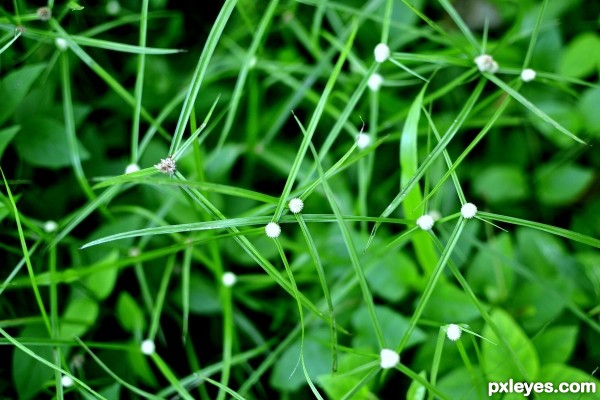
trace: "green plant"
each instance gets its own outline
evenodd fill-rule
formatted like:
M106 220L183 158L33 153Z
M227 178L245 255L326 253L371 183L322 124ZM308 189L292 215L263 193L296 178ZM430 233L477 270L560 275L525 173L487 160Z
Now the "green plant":
M474 18L467 8L483 2L428 1L225 0L222 5L174 5L163 0L105 2L102 6L50 1L44 9L16 0L0 6L0 99L0 151L4 190L0 195L3 273L0 293L0 359L0 394L12 398L172 398L219 398L488 398L488 382L599 382L597 376L600 300L600 200L593 184L597 179L599 72L597 23L579 14L577 0L484 3L494 10L489 19ZM538 393L535 398L557 398L555 393Z

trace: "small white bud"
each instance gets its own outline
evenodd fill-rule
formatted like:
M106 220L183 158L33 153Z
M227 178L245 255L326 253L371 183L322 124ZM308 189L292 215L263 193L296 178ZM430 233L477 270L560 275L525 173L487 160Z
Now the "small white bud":
M488 72L492 74L498 71L498 65L496 61L490 55L484 54L483 55L477 56L474 61L478 68L482 72Z
M369 135L364 133L360 133L357 137L357 147L362 150L366 148L370 145L371 141L371 137Z
M536 71L528 68L529 69L524 69L521 73L521 79L525 82L529 82L535 79L536 75Z
M416 222L419 227L423 230L426 231L431 230L434 224L434 220L432 216L425 214L418 218Z
M140 169L139 165L134 163L127 165L127 166L125 170L125 174L128 174L139 171Z
M379 63L381 63L389 59L391 52L390 53L390 48L384 43L380 43L375 47L374 51L375 61Z
M295 198L291 200L290 199L289 205L288 203L289 208L292 213L297 214L301 212L304 206L304 205L303 201L299 198Z
M112 15L118 15L121 10L121 6L119 2L115 0L110 0L106 5L106 10L107 14Z
M237 280L237 276L234 273L230 272L225 272L222 276L222 284L227 287L231 287L235 284Z
M55 221L51 220L49 220L44 223L43 228L46 233L51 233L55 231L58 227L58 225Z
M270 222L270 223L266 225L265 229L266 235L270 238L274 238L272 239L279 237L281 233L281 229L279 225L278 224L274 222Z
M67 388L73 386L74 382L72 378L70 376L64 375L61 378L61 383L63 387Z
M155 350L155 344L153 340L147 339L141 343L141 352L146 355L150 355L154 354Z
M383 83L383 78L380 74L376 73L374 73L369 77L368 82L368 86L371 91L375 92L379 91L379 90Z
M455 324L451 324L447 326L447 329L446 333L448 338L452 341L456 341L461 337L462 331L461 327Z
M141 253L141 251L139 247L131 247L128 251L128 256L132 257L136 257L140 255Z
M51 19L52 15L52 10L48 7L41 7L37 9L36 13L39 20L44 21L48 21Z
M430 210L428 214L432 217L434 221L438 221L442 216L440 212L436 210Z
M400 357L398 353L393 350L389 349L382 349L380 353L380 364L381 368L386 369L392 368L396 366L400 361Z
M461 215L466 219L472 219L477 213L477 208L474 204L470 203L465 203L461 208Z
M68 43L64 38L60 38L60 37L55 39L55 46L61 51L66 51L68 48Z
M176 164L172 156L170 156L165 159L161 159L160 163L159 163L153 166L160 171L165 174L168 174L172 176L176 171Z

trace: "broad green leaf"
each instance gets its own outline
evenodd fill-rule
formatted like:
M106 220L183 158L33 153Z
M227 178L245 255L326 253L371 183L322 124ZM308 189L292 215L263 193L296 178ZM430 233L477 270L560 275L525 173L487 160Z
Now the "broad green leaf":
M0 159L1 159L5 149L19 131L22 128L19 126L14 126L0 130Z
M15 388L21 400L28 400L33 398L53 376L54 372L47 366L42 364L37 360L17 348L14 348L12 362L12 375ZM42 338L47 337L46 329L40 324L26 326L21 332L20 336L29 338L34 337ZM37 355L53 363L52 352L51 346L36 346L34 348Z
M598 112L598 106L600 103L600 88L590 88L583 93L578 103L578 107L583 119L585 122L585 130L592 135L597 137L600 136L600 112ZM599 61L600 63L600 56Z
M366 370L351 374L343 374L343 372L348 372L365 365L370 359L352 354L344 354L340 356L339 367L339 372L336 374L324 374L319 376L318 380L330 399L343 399L344 395L354 388L370 371ZM360 399L369 400L376 399L375 395L370 391L368 385L364 385L351 399Z
M542 367L539 374L539 380L546 382L552 382L554 391L550 392L536 393L536 399L545 400L579 399L584 400L595 400L600 399L600 380L591 375L592 370L587 372L573 367L561 364L550 364ZM559 385L563 382L569 384L576 384L579 389L583 391L580 385L585 384L587 385L592 384L595 389L592 393L590 388L584 393L575 393L573 392L561 393Z
M487 341L483 341L481 345L482 349L482 366L485 372L488 381L500 381L505 382L512 378L516 381L530 381L534 379L538 376L539 366L539 361L537 353L533 345L523 330L506 311L499 309L495 309L491 314L491 318L497 326L499 331L515 354L521 366L516 366L511 357L507 354L507 350L500 345L501 341L491 327L487 323L481 334L484 337L497 344L495 345Z
M85 285L95 296L97 300L104 300L111 294L115 286L119 269L116 267L91 274L82 280ZM119 254L118 250L114 249L109 253L108 253L104 259L98 262L116 262L119 258Z
M536 192L537 196L542 203L552 206L559 206L571 204L579 199L585 192L593 181L594 175L593 171L575 164L568 164L559 166L555 168L551 166L542 166L535 172L536 180Z
M77 295L72 296L62 316L60 330L60 337L64 339L73 339L73 337L78 337L82 335L96 322L99 312L99 306L97 302L91 299Z
M143 312L134 299L127 291L121 292L117 301L116 312L117 319L124 330L131 333L140 333L144 331L146 326L146 320Z
M533 343L539 355L541 365L553 363L560 363L567 362L571 357L577 343L577 338L579 330L577 326L556 326L548 329L541 334L533 339Z
M433 320L438 322L453 323L459 322L460 323L471 321L480 315L478 309L464 291L451 284L444 282L439 282L436 286L423 312L423 317L429 320Z
M405 317L388 307L384 306L375 306L375 312L378 320L387 346L393 348L400 342L409 325L409 319ZM361 349L369 349L375 351L380 351L379 343L373 329L368 309L364 306L357 309L352 316L352 325L354 329L352 341L353 347ZM410 347L424 340L425 336L424 332L419 328L415 328L410 337L405 348Z
M472 374L468 370L467 368L456 365L456 367L450 371L440 379L438 380L437 387L451 399L470 399L474 400L485 399L490 399L487 395L487 385L474 381ZM458 365L459 361L457 358L456 362Z
M28 92L30 88L45 68L45 64L32 64L13 71L0 81L0 97L2 100L2 105L0 108L0 125L10 117Z
M404 298L417 283L419 276L417 266L411 258L400 252L388 252L379 257L376 257L372 266L367 265L365 274L370 287L373 293L390 302L397 302Z
M599 59L590 55L597 54L600 44L600 38L596 33L588 32L579 35L571 41L564 51L560 60L559 71L560 74L576 78L582 78L586 77L595 71Z
M207 282L206 279L196 274L191 274L190 279L190 285L189 289L190 295L190 312L197 314L213 314L221 312L221 306L216 288L214 283ZM172 301L181 306L182 298L182 289L180 285L170 296Z
M23 121L22 128L14 140L14 143L20 156L32 165L37 166L51 168L59 168L71 165L68 141L64 126L61 122L47 117L39 116L34 116ZM82 161L89 158L89 152L79 143L79 155Z
M473 187L475 194L491 203L505 203L514 202L525 199L529 193L529 186L522 169L515 166L498 164L483 169L477 172L473 180Z
M505 262L503 258L494 256L498 253L510 260L514 258L514 252L511 237L508 233L503 233L494 238L489 240L485 247L478 251L469 266L467 274L467 279L473 290L479 293L484 293L488 299L492 302L504 301L508 297L512 290L515 279L514 271L509 264Z
M547 288L540 284L527 281L523 282L514 289L515 293L511 303L515 309L519 312L519 321L526 330L530 332L536 332L544 327L549 321L553 321L556 318L564 311L566 303L571 296L573 283L561 277L556 277L548 282L555 288L559 290L561 298L554 293L549 294Z
M301 347L300 338L289 346L280 356L274 366L270 379L270 384L275 388L282 391L295 391L307 384L306 379L299 364L300 350ZM312 380L316 381L318 376L326 373L331 370L331 354L329 332L328 330L308 331L304 340L304 357L307 370Z

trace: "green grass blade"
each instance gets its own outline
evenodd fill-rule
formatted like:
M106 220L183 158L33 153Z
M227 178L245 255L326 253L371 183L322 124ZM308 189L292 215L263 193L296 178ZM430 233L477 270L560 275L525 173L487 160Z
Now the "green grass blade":
M273 217L273 221L278 221L282 214L290 193L299 171L302 161L304 158L316 129L326 103L336 81L340 74L343 65L351 49L358 27L355 21L353 23L353 29L346 43L345 49L341 52L337 62L327 82L318 104L310 120L308 127L289 174L281 196ZM318 158L315 160L318 162Z
M401 203L423 175L426 171L443 151L460 128L464 123L473 107L479 98L485 85L485 81L481 79L457 117L442 138L423 163L419 167L415 173L394 199L387 207L381 215L381 217L388 217ZM381 223L376 223L371 233L367 247L370 245Z
M11 46L22 34L22 32L21 31L17 31L17 32L11 40L0 49L0 54L1 54Z
M157 293L153 311L152 320L149 330L148 337L149 339L154 341L159 329L161 315L163 310L163 307L168 287L173 271L175 264L175 258L172 254L168 259L165 266L159 289Z
M194 107L196 98L199 92L211 58L233 10L238 0L226 0L223 5L212 27L199 59L189 87L187 95L184 101L183 107L178 120L169 151L169 155L173 154L178 150L189 119Z
M194 400L194 399L185 388L179 380L171 370L167 364L157 353L154 353L150 356L158 369L172 386L176 389L177 393L184 399L189 400Z
M438 0L439 2L462 32L465 37L478 54L482 52L479 44L473 35L471 31L467 25L461 17L456 10L448 0Z
M141 106L144 82L145 64L145 54L141 54L138 56L136 80L134 91L135 104L134 104L132 128L131 143L131 153L130 162L133 164L137 164L139 156L139 136L141 112ZM139 34L139 44L143 49L146 45L148 17L148 10L149 0L142 0Z

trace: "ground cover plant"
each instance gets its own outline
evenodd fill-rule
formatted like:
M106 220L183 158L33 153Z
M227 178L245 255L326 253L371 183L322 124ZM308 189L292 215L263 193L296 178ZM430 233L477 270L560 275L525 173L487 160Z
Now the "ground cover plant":
M573 390L597 383L600 354L600 200L597 183L600 92L599 4L584 1L314 0L226 0L222 2L181 2L162 0L89 2L13 0L0 3L0 221L0 398L113 399L167 398L204 399L474 399L489 398L491 382L570 383ZM531 392L531 399L600 399L597 393ZM525 398L522 393L494 393L492 398Z

